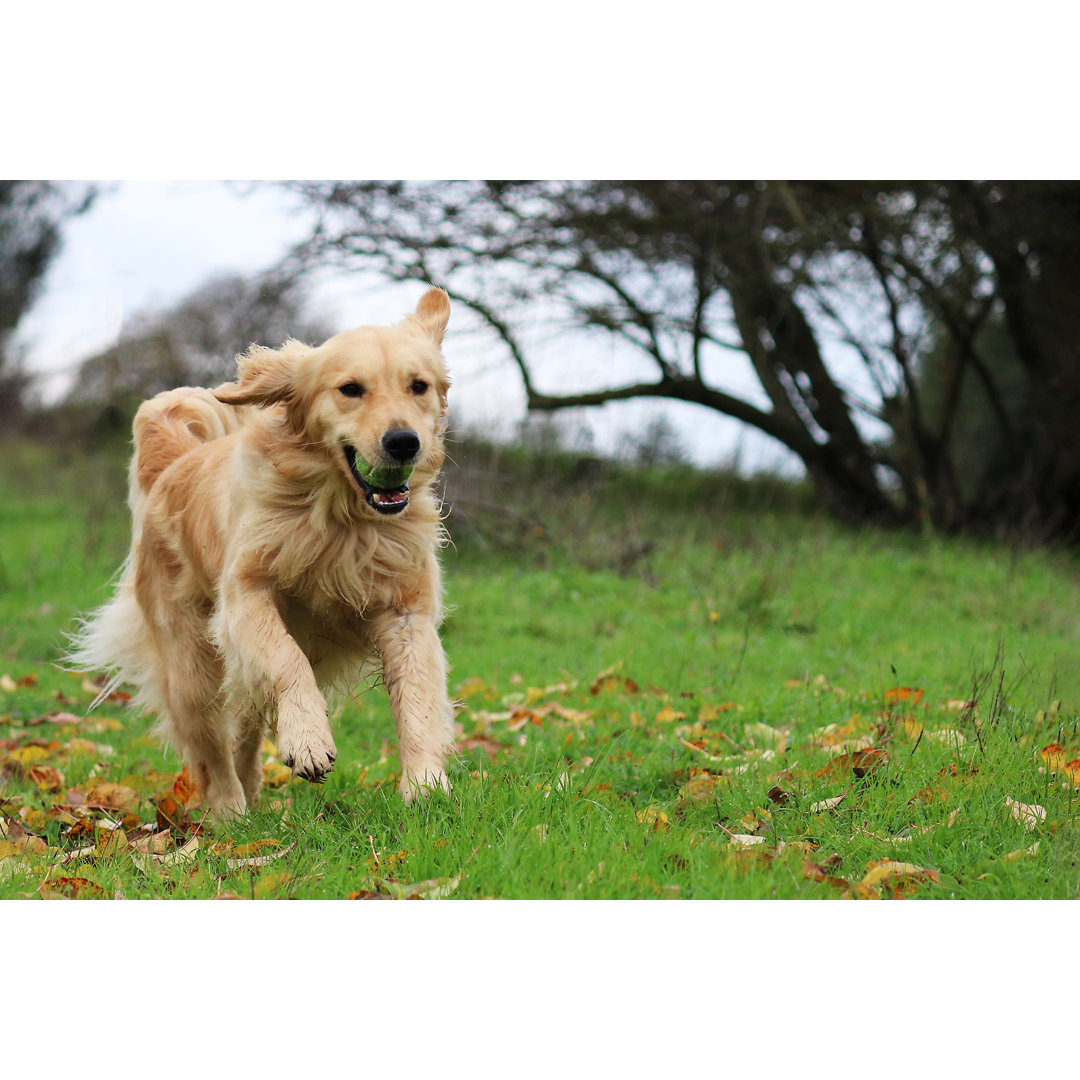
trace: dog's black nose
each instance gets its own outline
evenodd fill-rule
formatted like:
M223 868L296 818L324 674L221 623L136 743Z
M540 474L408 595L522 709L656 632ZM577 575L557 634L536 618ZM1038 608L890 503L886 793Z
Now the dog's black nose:
M420 449L420 439L416 432L411 429L391 429L385 433L382 439L382 447L385 453L399 463L406 463L415 458Z

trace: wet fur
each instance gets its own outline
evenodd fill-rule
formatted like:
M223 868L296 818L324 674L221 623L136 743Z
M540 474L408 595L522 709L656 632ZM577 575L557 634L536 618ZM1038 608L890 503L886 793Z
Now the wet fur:
M317 782L331 770L337 753L328 720L327 693L348 689L381 665L397 728L406 801L427 787L448 788L444 764L453 744L446 661L437 630L443 612L437 552L441 542L440 508L431 487L442 461L448 380L440 348L450 309L445 293L431 289L413 314L393 327L346 331L315 349L291 340L278 350L255 347L238 359L238 381L211 389L183 388L162 393L141 406L135 419L129 490L133 543L112 599L77 632L70 660L84 670L107 670L137 688L136 703L161 717L160 733L180 749L196 784L214 814L243 813L260 792L262 737L275 727L279 754L295 773ZM393 427L414 429L420 439L407 509L394 516L379 515L349 472L342 447L347 441L369 461L379 461L381 436ZM345 398L338 388L350 379L365 387L362 398Z

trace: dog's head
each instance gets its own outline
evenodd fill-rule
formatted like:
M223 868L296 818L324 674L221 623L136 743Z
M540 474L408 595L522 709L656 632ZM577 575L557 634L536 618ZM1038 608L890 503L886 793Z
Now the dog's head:
M315 349L291 340L278 350L255 346L238 359L238 380L215 389L217 399L231 405L282 405L286 426L304 448L320 448L343 479L372 511L385 516L400 514L409 506L410 483L423 486L434 478L442 464L449 381L440 348L450 313L449 298L443 290L432 288L420 300L415 312L393 327L366 327L338 334Z

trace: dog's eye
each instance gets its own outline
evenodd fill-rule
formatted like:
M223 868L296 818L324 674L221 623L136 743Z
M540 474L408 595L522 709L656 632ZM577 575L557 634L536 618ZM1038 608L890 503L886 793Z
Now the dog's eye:
M411 383L411 390L415 395L420 396L426 393L429 388L429 384L423 380L417 379Z
M362 396L364 392L363 386L353 380L339 387L339 391L343 396L358 398Z

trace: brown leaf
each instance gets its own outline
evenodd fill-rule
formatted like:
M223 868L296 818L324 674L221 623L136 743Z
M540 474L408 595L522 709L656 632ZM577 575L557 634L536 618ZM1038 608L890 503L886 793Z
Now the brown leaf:
M176 830L185 835L190 829L191 821L185 804L174 796L169 794L158 797L154 802L158 829L163 831L167 829Z
M82 723L83 718L69 712L61 711L53 711L27 720L27 726L36 726L44 724L50 724L60 726L73 726Z
M63 790L65 783L62 772L57 767L42 765L32 765L28 771L27 776L40 790L53 793Z
M190 804L197 793L195 785L190 776L185 765L181 772L177 777L173 785L173 795L178 799L186 806Z
M134 851L144 855L161 855L167 852L172 842L171 830L168 829L151 833L145 833L130 842L130 846Z
M771 788L767 794L768 799L773 803L780 806L786 806L795 798L794 794L784 790L778 785Z
M478 749L482 749L493 763L500 752L505 752L508 748L497 741L481 735L462 739L456 745L457 752L468 752Z
M103 782L93 786L85 795L87 804L123 811L133 810L138 804L140 800L139 793L133 789L121 784L110 782Z
M105 899L105 892L97 883L81 877L60 877L43 882L38 891L43 899Z
M858 778L862 778L869 772L887 763L890 759L888 752L879 747L871 747L864 750L841 754L814 775L819 777L840 776L850 771Z

